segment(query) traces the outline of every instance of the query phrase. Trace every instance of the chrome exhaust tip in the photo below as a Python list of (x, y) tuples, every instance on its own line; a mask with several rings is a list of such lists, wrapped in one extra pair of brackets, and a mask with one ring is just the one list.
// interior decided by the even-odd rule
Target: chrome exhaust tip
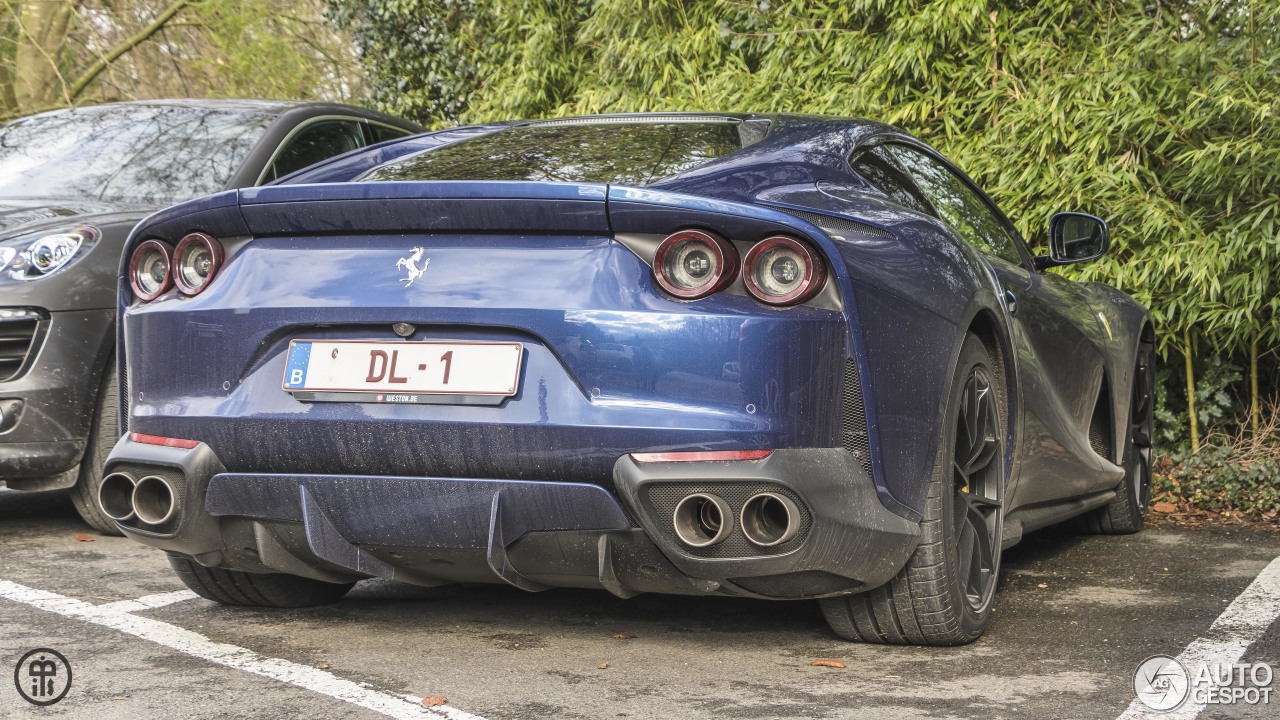
[(741, 522), (744, 536), (755, 545), (762, 547), (770, 547), (782, 544), (793, 538), (798, 533), (800, 524), (800, 513), (796, 504), (788, 497), (773, 492), (764, 492), (756, 495), (747, 500), (742, 509)]
[(103, 479), (98, 491), (98, 503), (104, 514), (113, 520), (123, 522), (130, 520), (135, 516), (132, 497), (137, 483), (133, 476), (122, 472), (116, 472), (108, 475)]
[(159, 476), (152, 475), (141, 478), (133, 489), (132, 498), (133, 509), (138, 519), (144, 523), (151, 525), (159, 525), (171, 519), (177, 512), (176, 492), (170, 482)]
[(723, 541), (732, 532), (732, 513), (726, 501), (715, 495), (698, 493), (687, 496), (678, 503), (674, 511), (673, 522), (676, 535), (684, 543), (693, 547), (706, 547)]

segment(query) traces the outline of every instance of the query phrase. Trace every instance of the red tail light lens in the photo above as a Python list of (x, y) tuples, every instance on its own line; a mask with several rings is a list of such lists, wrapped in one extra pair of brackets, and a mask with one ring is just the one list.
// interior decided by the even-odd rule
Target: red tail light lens
[(175, 285), (186, 295), (193, 296), (204, 290), (213, 279), (221, 265), (223, 257), (223, 249), (221, 243), (207, 234), (197, 232), (189, 234), (182, 239), (174, 252), (173, 263), (173, 277)]
[(820, 257), (807, 245), (789, 237), (783, 236), (773, 236), (758, 242), (748, 253), (745, 260), (745, 283), (750, 293), (762, 302), (773, 305), (791, 305), (803, 302), (814, 296), (822, 287), (826, 278), (826, 268)]
[(756, 461), (765, 459), (772, 455), (773, 450), (747, 450), (743, 451), (693, 451), (642, 453), (632, 453), (631, 457), (637, 462), (643, 463), (664, 462), (694, 462), (717, 461)]
[(724, 239), (705, 231), (688, 229), (676, 232), (666, 238), (659, 247), (655, 255), (654, 270), (656, 281), (668, 293), (682, 299), (698, 299), (714, 293), (729, 285), (737, 276), (739, 265), (739, 256), (733, 245)]
[(129, 438), (134, 442), (183, 449), (191, 449), (197, 447), (200, 443), (200, 441), (165, 437), (132, 432)]
[(154, 239), (144, 241), (135, 249), (130, 261), (129, 272), (130, 285), (136, 297), (144, 301), (151, 301), (169, 289), (171, 285), (171, 277), (170, 268), (172, 256), (172, 247), (166, 243)]

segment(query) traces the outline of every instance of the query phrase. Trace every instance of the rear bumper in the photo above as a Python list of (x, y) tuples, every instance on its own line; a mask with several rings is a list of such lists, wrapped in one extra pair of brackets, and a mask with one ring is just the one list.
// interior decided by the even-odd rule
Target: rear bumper
[[(379, 576), (426, 585), (454, 582), (505, 582), (530, 591), (554, 586), (603, 588), (623, 598), (641, 592), (688, 594), (720, 593), (773, 598), (820, 597), (864, 590), (883, 584), (901, 568), (916, 545), (919, 526), (885, 509), (860, 464), (844, 449), (782, 449), (761, 462), (637, 463), (625, 455), (614, 464), (615, 493), (597, 484), (478, 479), (227, 473), (207, 444), (188, 451), (134, 443), (125, 436), (107, 461), (107, 472), (158, 474), (174, 486), (178, 512), (165, 526), (143, 526), (135, 520), (119, 524), (128, 536), (166, 551), (189, 556), (206, 565), (256, 572), (283, 572), (334, 581)], [(787, 494), (800, 502), (806, 523), (797, 537), (775, 548), (759, 548), (745, 541), (738, 526), (726, 541), (702, 550), (682, 545), (672, 532), (668, 503), (689, 492), (715, 492), (728, 500), (736, 517), (743, 499), (762, 489)]]

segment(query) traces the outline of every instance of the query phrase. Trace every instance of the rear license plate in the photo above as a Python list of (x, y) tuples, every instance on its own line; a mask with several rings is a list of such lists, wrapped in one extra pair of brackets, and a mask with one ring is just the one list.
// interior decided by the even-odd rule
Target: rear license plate
[(496, 404), (517, 393), (523, 352), (522, 343), (336, 341), (294, 340), (289, 345), (283, 388), (301, 400), (346, 402)]

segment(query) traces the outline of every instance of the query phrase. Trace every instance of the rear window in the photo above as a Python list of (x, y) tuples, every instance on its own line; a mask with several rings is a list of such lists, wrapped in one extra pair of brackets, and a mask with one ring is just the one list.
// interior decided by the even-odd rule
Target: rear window
[(679, 174), (740, 149), (761, 137), (755, 124), (730, 121), (654, 123), (542, 124), (511, 128), (403, 158), (378, 167), (361, 176), (356, 181), (505, 180), (615, 183), (638, 186), (648, 185)]

